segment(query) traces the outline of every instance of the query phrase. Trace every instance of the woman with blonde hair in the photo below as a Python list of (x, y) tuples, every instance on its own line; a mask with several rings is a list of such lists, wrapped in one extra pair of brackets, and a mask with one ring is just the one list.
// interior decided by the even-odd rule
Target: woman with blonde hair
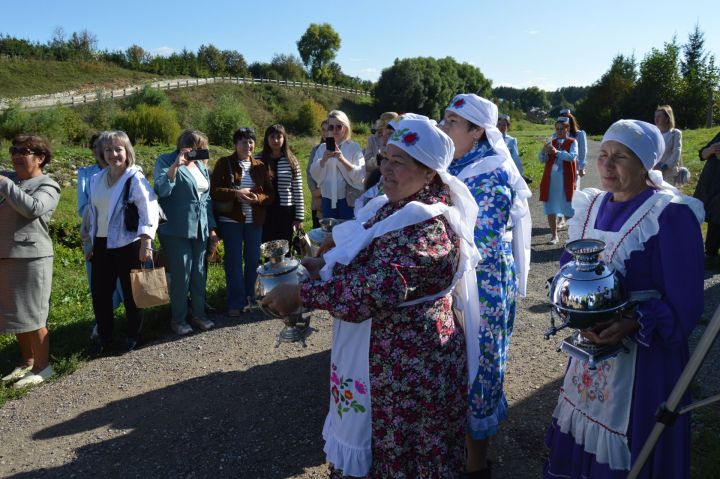
[(679, 129), (675, 128), (675, 121), (672, 108), (668, 105), (659, 105), (655, 111), (654, 116), (654, 123), (661, 132), (665, 142), (665, 150), (660, 160), (654, 168), (662, 172), (663, 180), (673, 185), (687, 182), (678, 177), (682, 163), (681, 153), (682, 151), (682, 133)]
[[(98, 327), (99, 339), (90, 352), (95, 356), (103, 353), (113, 340), (113, 318), (112, 297), (118, 277), (122, 286), (127, 322), (127, 338), (125, 350), (130, 351), (136, 348), (139, 343), (142, 324), (142, 310), (135, 305), (130, 282), (130, 272), (152, 258), (152, 242), (159, 223), (159, 209), (155, 193), (139, 167), (135, 166), (135, 153), (127, 134), (122, 131), (109, 131), (102, 136), (104, 147), (103, 154), (108, 166), (92, 178), (90, 184), (89, 213), (84, 216), (82, 228), (89, 232), (92, 246), (86, 257), (92, 262), (91, 289), (93, 308)], [(138, 217), (137, 230), (129, 231), (125, 218), (126, 211), (124, 198), (127, 190), (127, 203), (132, 203), (137, 207)]]
[(317, 150), (310, 169), (311, 174), (320, 187), (322, 214), (324, 218), (351, 219), (353, 215), (354, 198), (352, 197), (357, 191), (357, 197), (362, 194), (365, 172), (365, 161), (362, 150), (356, 142), (351, 141), (351, 130), (350, 121), (345, 113), (339, 110), (334, 110), (329, 113), (327, 129), (330, 135), (325, 144), (320, 146)]

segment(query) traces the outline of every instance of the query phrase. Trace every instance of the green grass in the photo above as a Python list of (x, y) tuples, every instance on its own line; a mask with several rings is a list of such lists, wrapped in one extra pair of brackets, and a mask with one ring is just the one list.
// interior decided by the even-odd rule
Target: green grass
[(19, 59), (0, 59), (0, 97), (11, 98), (43, 94), (48, 94), (72, 90), (106, 88), (117, 88), (158, 78), (158, 76), (140, 72), (128, 70), (112, 65), (100, 62), (69, 61), (63, 62), (41, 60)]

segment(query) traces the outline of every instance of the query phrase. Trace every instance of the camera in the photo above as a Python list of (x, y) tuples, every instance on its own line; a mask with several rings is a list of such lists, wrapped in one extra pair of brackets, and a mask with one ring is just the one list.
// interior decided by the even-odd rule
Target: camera
[(209, 159), (209, 149), (194, 149), (186, 153), (189, 161), (201, 160), (205, 160)]

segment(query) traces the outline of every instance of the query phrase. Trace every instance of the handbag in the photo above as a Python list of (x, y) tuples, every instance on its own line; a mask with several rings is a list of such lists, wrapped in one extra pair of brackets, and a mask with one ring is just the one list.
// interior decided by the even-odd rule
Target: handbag
[[(126, 181), (123, 188), (123, 198), (124, 220), (127, 231), (137, 232), (139, 225), (139, 213), (136, 204), (129, 202), (129, 193), (131, 176)], [(167, 217), (159, 203), (158, 206), (158, 226), (167, 223)]]
[(147, 308), (170, 303), (165, 268), (163, 267), (155, 267), (154, 262), (151, 268), (132, 269), (130, 273), (131, 287), (134, 301), (137, 308)]
[(133, 176), (130, 176), (126, 181), (123, 188), (123, 198), (124, 220), (125, 226), (128, 231), (135, 232), (138, 230), (139, 224), (139, 214), (137, 206), (133, 203), (129, 202), (129, 196), (130, 182)]
[(294, 227), (293, 236), (291, 240), (291, 251), (292, 255), (296, 256), (301, 258), (307, 256), (311, 256), (311, 243), (309, 237), (306, 233), (302, 227)]
[(679, 185), (683, 185), (689, 183), (691, 176), (689, 169), (683, 166), (678, 168), (678, 172), (675, 178), (675, 183)]

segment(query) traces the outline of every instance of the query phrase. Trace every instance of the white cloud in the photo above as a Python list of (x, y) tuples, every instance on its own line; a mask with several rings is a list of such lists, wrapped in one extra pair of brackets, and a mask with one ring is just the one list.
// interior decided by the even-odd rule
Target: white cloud
[(152, 55), (165, 57), (169, 56), (175, 52), (175, 49), (165, 46), (161, 46), (163, 47), (156, 48), (149, 51)]
[(527, 32), (530, 35), (536, 35), (540, 33), (540, 31), (538, 30), (531, 30)]
[(352, 73), (348, 73), (352, 76), (356, 76), (364, 80), (377, 81), (380, 75), (380, 69), (371, 67), (360, 69), (354, 70)]

